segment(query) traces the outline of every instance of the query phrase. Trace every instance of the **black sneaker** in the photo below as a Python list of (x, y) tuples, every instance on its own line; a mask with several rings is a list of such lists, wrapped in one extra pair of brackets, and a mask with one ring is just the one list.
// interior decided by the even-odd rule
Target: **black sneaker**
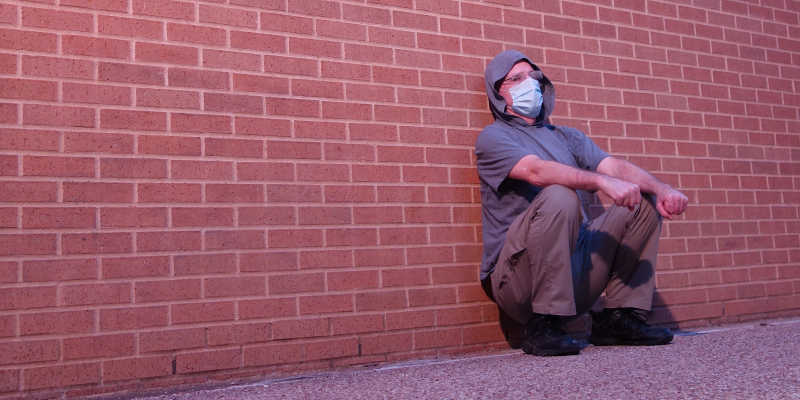
[(645, 321), (644, 317), (638, 314), (634, 309), (622, 308), (606, 309), (601, 312), (591, 312), (593, 322), (589, 342), (598, 346), (629, 345), (643, 345), (643, 346), (668, 344), (672, 341), (673, 335), (669, 329), (650, 326)]
[(565, 333), (561, 326), (561, 319), (557, 316), (536, 314), (529, 322), (525, 328), (525, 338), (522, 343), (522, 348), (525, 353), (540, 356), (552, 356), (575, 355), (579, 353), (581, 349), (580, 344)]

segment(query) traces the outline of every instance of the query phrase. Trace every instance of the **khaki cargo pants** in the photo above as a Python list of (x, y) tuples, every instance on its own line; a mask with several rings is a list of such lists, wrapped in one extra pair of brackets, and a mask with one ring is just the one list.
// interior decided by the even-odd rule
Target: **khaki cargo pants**
[(605, 290), (607, 307), (629, 307), (645, 310), (651, 310), (654, 288), (654, 274), (661, 223), (661, 219), (650, 196), (644, 195), (641, 203), (632, 211), (623, 207), (612, 206), (597, 218), (583, 222), (579, 197), (575, 191), (560, 185), (551, 185), (542, 190), (524, 213), (517, 217), (509, 228), (504, 246), (491, 276), (492, 296), (502, 311), (519, 324), (525, 324), (532, 317), (532, 313), (566, 316), (573, 316), (588, 311)]

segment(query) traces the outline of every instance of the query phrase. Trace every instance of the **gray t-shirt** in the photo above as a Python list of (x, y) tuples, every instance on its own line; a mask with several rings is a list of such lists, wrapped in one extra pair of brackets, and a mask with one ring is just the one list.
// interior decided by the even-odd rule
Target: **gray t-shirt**
[(595, 171), (598, 164), (609, 155), (601, 149), (581, 131), (569, 127), (546, 125), (540, 127), (522, 124), (518, 118), (511, 121), (496, 121), (484, 129), (476, 141), (477, 168), (479, 174), (482, 206), (483, 246), (480, 280), (485, 279), (493, 270), (500, 252), (504, 244), (507, 230), (516, 217), (524, 211), (542, 188), (524, 181), (517, 180), (507, 177), (511, 170), (523, 156), (532, 154), (543, 160), (553, 161), (578, 168)]

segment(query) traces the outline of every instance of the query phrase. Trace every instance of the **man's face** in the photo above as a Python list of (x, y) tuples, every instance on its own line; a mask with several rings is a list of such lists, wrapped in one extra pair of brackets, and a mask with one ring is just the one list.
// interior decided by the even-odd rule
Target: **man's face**
[(504, 78), (499, 90), (500, 95), (505, 99), (507, 106), (507, 113), (513, 104), (512, 97), (509, 90), (526, 79), (533, 70), (530, 64), (524, 61), (521, 61), (516, 63)]

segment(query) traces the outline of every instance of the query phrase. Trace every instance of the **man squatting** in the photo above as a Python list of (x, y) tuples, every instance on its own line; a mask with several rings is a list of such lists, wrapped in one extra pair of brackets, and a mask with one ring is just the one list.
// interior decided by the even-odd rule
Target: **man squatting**
[[(671, 343), (673, 336), (670, 330), (647, 325), (646, 318), (652, 306), (655, 279), (654, 272), (662, 217), (669, 219), (684, 212), (689, 201), (686, 196), (628, 161), (609, 156), (581, 131), (569, 127), (551, 125), (549, 119), (556, 103), (553, 84), (530, 59), (518, 51), (508, 50), (499, 54), (489, 63), (485, 72), (486, 90), (494, 122), (483, 129), (475, 144), (482, 202), (483, 252), (480, 277), (483, 288), (499, 307), (501, 327), (512, 347), (521, 347), (526, 353), (544, 356), (577, 354), (582, 346), (562, 329), (565, 319), (589, 311), (602, 293), (606, 294), (605, 310), (592, 313), (592, 326), (589, 342), (595, 345), (657, 345)], [(597, 218), (588, 220), (582, 198), (595, 190), (602, 192), (615, 203)]]

